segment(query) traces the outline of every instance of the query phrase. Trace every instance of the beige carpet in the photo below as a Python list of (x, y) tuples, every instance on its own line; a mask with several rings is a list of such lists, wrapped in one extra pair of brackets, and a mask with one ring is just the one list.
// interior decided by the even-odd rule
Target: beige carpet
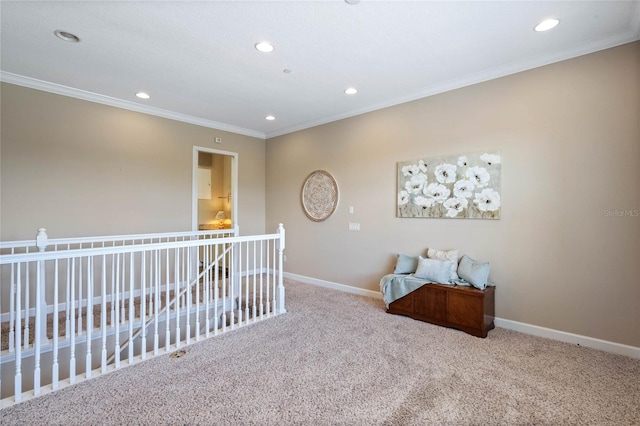
[(640, 360), (539, 338), (497, 328), (485, 340), (456, 331), (385, 313), (382, 301), (287, 281), (287, 314), (189, 346), (184, 357), (171, 360), (167, 355), (1, 410), (1, 425), (103, 425), (276, 425), (289, 424), (322, 425), (494, 425), (640, 425)]

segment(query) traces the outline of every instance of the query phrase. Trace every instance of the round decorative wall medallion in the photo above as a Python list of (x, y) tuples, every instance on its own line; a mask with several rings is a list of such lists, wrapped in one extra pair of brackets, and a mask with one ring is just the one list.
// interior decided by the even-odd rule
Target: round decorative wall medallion
[(301, 196), (303, 209), (308, 218), (317, 222), (324, 221), (333, 214), (337, 206), (339, 193), (337, 184), (334, 178), (328, 172), (321, 170), (316, 170), (309, 175), (305, 181), (302, 190)]

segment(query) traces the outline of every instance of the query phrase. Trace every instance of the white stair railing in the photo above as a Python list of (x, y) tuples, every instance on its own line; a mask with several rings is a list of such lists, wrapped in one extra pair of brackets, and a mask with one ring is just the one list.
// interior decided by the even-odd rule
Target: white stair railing
[(284, 228), (280, 225), (277, 233), (257, 236), (229, 236), (228, 232), (210, 231), (148, 236), (102, 237), (83, 241), (47, 240), (44, 230), (39, 233), (37, 252), (21, 242), (0, 244), (1, 312), (0, 407), (129, 365), (149, 356), (160, 355), (218, 333), (285, 312), (282, 276), (282, 253), (284, 249)]

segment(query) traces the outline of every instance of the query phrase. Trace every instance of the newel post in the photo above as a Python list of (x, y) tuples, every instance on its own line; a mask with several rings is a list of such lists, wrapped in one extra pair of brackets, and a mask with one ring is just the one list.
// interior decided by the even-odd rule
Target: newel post
[(278, 302), (278, 314), (286, 313), (285, 304), (285, 289), (283, 285), (283, 252), (285, 248), (285, 230), (281, 222), (278, 227), (279, 240), (278, 247), (279, 262), (278, 281), (277, 304)]

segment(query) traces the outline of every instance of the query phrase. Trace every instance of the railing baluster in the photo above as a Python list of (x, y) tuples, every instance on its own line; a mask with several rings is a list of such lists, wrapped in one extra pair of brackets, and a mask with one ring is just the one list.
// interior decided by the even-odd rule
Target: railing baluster
[[(248, 323), (249, 319), (249, 282), (253, 280), (253, 286), (255, 289), (255, 280), (253, 277), (250, 281), (249, 276), (249, 272), (247, 269), (247, 279), (243, 282), (245, 282), (245, 289), (244, 296), (246, 300), (244, 309), (246, 313), (245, 318)], [(253, 246), (253, 267), (255, 270), (256, 262), (256, 246), (254, 241)], [(248, 249), (250, 243), (247, 243), (247, 251)], [(252, 303), (255, 307), (255, 300)], [(253, 316), (255, 319), (255, 312)], [(249, 263), (247, 261), (247, 266)]]
[(165, 340), (165, 350), (169, 352), (171, 345), (170, 315), (170, 271), (169, 267), (170, 263), (170, 249), (166, 249), (165, 258), (165, 276), (166, 280), (165, 287), (165, 305), (166, 309)]
[(25, 350), (29, 348), (30, 334), (30, 327), (29, 320), (30, 314), (29, 310), (30, 280), (30, 266), (27, 261), (25, 264), (25, 285), (24, 296), (25, 300), (24, 325), (24, 331), (23, 344)]
[(69, 372), (69, 379), (71, 384), (74, 384), (76, 381), (76, 370), (75, 347), (75, 322), (76, 322), (74, 313), (75, 309), (75, 262), (77, 258), (73, 257), (71, 267), (71, 294), (70, 299), (71, 305), (69, 309), (71, 311), (70, 322), (70, 349)]
[[(213, 286), (214, 320), (214, 335), (218, 335), (218, 329), (221, 327), (218, 309), (219, 293), (219, 268), (217, 264), (213, 272)], [(219, 250), (220, 244), (215, 244), (214, 249), (214, 255), (217, 260), (219, 257)], [(224, 306), (223, 311), (224, 313)]]
[(264, 243), (262, 240), (260, 243), (260, 278), (259, 301), (259, 305), (260, 319), (264, 318), (263, 317), (263, 280), (264, 270), (263, 272), (264, 267), (263, 263), (264, 251)]
[(81, 256), (79, 259), (78, 283), (78, 297), (77, 320), (77, 332), (78, 336), (81, 336), (83, 331), (83, 322), (82, 318), (83, 302), (83, 258)]
[(274, 278), (273, 282), (272, 303), (272, 310), (275, 314), (277, 306), (276, 301), (276, 296), (277, 278), (275, 272), (277, 269), (277, 254), (276, 256), (277, 250), (276, 243), (274, 240), (274, 244), (273, 248), (274, 252), (273, 261)]
[[(145, 324), (146, 318), (146, 251), (141, 251), (141, 263), (140, 270), (141, 268), (140, 287), (141, 291), (140, 296), (140, 312), (139, 316), (142, 329), (141, 336), (141, 358), (146, 360), (146, 328)], [(133, 344), (130, 340), (129, 347), (133, 346)]]
[[(121, 356), (120, 339), (120, 319), (119, 317), (120, 313), (119, 302), (120, 304), (121, 292), (120, 272), (121, 266), (120, 255), (119, 253), (115, 255), (116, 259), (116, 273), (115, 294), (115, 298), (111, 304), (116, 306), (115, 311), (115, 320), (112, 324), (115, 328), (114, 356), (115, 364), (116, 369), (120, 367)], [(124, 269), (124, 259), (122, 265), (122, 269)], [(123, 260), (124, 258), (124, 254), (122, 254)]]
[(187, 246), (186, 250), (186, 254), (183, 259), (184, 267), (184, 272), (186, 276), (185, 282), (186, 288), (186, 331), (186, 343), (187, 345), (191, 343), (191, 325), (192, 297), (192, 286), (190, 285), (191, 279), (191, 269), (189, 266), (189, 262), (191, 258), (191, 248)]
[(42, 311), (40, 305), (42, 301), (42, 295), (41, 293), (44, 286), (44, 261), (38, 261), (36, 265), (36, 284), (35, 307), (34, 353), (34, 377), (33, 375), (34, 386), (33, 390), (35, 396), (39, 395), (41, 390), (41, 359), (42, 321), (41, 323)]
[[(226, 315), (227, 307), (227, 284), (226, 275), (223, 269), (222, 277), (221, 281), (222, 281), (222, 311), (221, 319), (222, 327), (222, 331), (225, 332), (226, 331), (227, 319)], [(223, 267), (225, 266), (226, 254), (222, 256), (223, 263)], [(223, 254), (225, 251), (223, 246), (223, 248)]]
[(210, 299), (211, 295), (210, 280), (211, 271), (209, 268), (212, 245), (204, 245), (203, 248), (204, 264), (204, 268), (206, 268), (206, 272), (203, 278), (203, 287), (205, 303), (205, 336), (207, 339), (210, 335)]
[[(22, 355), (21, 334), (19, 330), (16, 334), (15, 361), (14, 397), (15, 401), (17, 402), (21, 401), (22, 393)], [(21, 264), (17, 263), (16, 299), (15, 304), (16, 314), (16, 322), (18, 325), (18, 329), (21, 325), (22, 320), (21, 317), (21, 291), (22, 287), (21, 282)]]
[(159, 315), (160, 295), (160, 264), (161, 258), (159, 250), (155, 250), (155, 276), (154, 274), (155, 282), (155, 290), (154, 292), (155, 302), (154, 319), (155, 317), (154, 326), (154, 343), (153, 347), (154, 355), (158, 355), (159, 349), (159, 323), (160, 319)]
[(278, 287), (277, 304), (278, 314), (283, 314), (286, 312), (285, 305), (285, 289), (283, 283), (283, 276), (282, 272), (283, 268), (283, 254), (285, 247), (285, 230), (282, 224), (279, 224), (278, 231), (280, 237), (278, 240)]
[(92, 348), (91, 348), (93, 325), (93, 268), (94, 264), (93, 260), (94, 256), (87, 256), (87, 273), (86, 280), (87, 284), (86, 321), (86, 345), (85, 368), (85, 378), (91, 378), (92, 366)]
[[(125, 253), (122, 253), (122, 257), (121, 280), (121, 287), (120, 292), (121, 296), (120, 309), (121, 313), (120, 314), (120, 319), (123, 325), (126, 320), (126, 311), (125, 306), (126, 300), (125, 296), (126, 292), (126, 262)], [(124, 246), (124, 240), (123, 243)]]
[[(11, 264), (10, 291), (10, 313), (9, 336), (9, 352), (13, 352), (15, 347), (15, 321), (16, 303), (15, 305), (16, 297), (16, 280), (15, 274), (16, 264)], [(14, 248), (11, 249), (11, 254), (14, 254), (15, 252)]]
[(106, 255), (102, 255), (101, 286), (101, 310), (100, 315), (102, 335), (101, 344), (101, 372), (105, 374), (107, 367), (107, 316), (109, 312), (107, 310), (107, 288), (106, 284), (107, 278), (106, 274), (107, 264), (107, 259)]
[(128, 360), (129, 365), (133, 362), (134, 354), (133, 335), (134, 318), (135, 314), (134, 299), (134, 283), (135, 279), (134, 270), (134, 252), (131, 252), (130, 256), (129, 267), (129, 310), (128, 326), (129, 330)]
[(70, 309), (71, 303), (71, 288), (72, 284), (71, 277), (71, 263), (70, 259), (67, 259), (66, 266), (66, 277), (65, 300), (65, 338), (68, 339), (70, 338), (70, 315), (72, 314), (72, 310)]
[(114, 297), (116, 290), (116, 276), (115, 263), (115, 259), (117, 255), (113, 254), (115, 255), (111, 255), (111, 289), (110, 293), (111, 297), (110, 310), (110, 322), (112, 329), (115, 322), (115, 313), (117, 304), (115, 302)]
[(149, 251), (149, 267), (148, 290), (148, 307), (146, 312), (148, 312), (148, 316), (152, 316), (154, 311), (154, 296), (153, 298), (154, 290), (154, 265), (155, 265), (154, 261), (155, 259), (153, 255), (153, 251)]
[[(196, 269), (195, 275), (196, 297), (195, 322), (195, 337), (196, 341), (200, 341), (200, 293), (201, 295), (200, 287), (205, 284), (203, 279), (202, 285), (199, 278), (198, 280), (199, 274), (199, 268), (197, 256), (196, 257), (196, 263), (195, 261)], [(198, 248), (196, 248), (194, 253), (198, 253)]]
[(54, 292), (52, 326), (53, 324), (53, 348), (52, 371), (52, 389), (57, 391), (59, 384), (59, 311), (59, 261), (57, 258), (54, 262)]
[(174, 280), (175, 278), (174, 287), (174, 299), (175, 321), (175, 345), (177, 349), (181, 347), (180, 315), (180, 285), (179, 281), (180, 275), (180, 254), (181, 250), (176, 247), (175, 252)]

